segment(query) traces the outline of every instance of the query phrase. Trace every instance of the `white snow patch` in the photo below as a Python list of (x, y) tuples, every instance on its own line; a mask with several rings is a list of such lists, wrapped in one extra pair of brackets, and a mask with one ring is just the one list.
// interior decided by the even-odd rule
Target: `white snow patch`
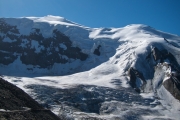
[(27, 48), (27, 46), (29, 42), (27, 39), (22, 39), (21, 45), (19, 45), (23, 48)]
[(16, 39), (12, 40), (8, 37), (6, 37), (1, 41), (11, 43), (18, 41)]
[(38, 53), (42, 52), (40, 51), (45, 49), (44, 46), (40, 45), (39, 45), (38, 41), (32, 40), (31, 41), (31, 49), (35, 49), (36, 54), (37, 53)]
[(63, 50), (67, 50), (67, 46), (65, 44), (61, 43), (60, 45), (59, 43), (59, 47), (63, 49)]
[(60, 25), (73, 26), (81, 26), (79, 24), (69, 21), (62, 17), (58, 16), (57, 16), (47, 15), (49, 16), (41, 17), (25, 17), (32, 20), (35, 22), (44, 22), (55, 25), (62, 24)]

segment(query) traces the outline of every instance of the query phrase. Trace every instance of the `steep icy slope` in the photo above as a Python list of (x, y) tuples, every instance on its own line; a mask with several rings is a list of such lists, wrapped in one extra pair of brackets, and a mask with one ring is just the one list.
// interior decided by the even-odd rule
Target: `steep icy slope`
[[(67, 20), (61, 17), (49, 16), (37, 18), (38, 17), (18, 18), (7, 18), (1, 19), (6, 26), (0, 34), (1, 50), (0, 73), (2, 77), (23, 89), (42, 104), (47, 107), (64, 119), (82, 119), (84, 118), (109, 119), (179, 119), (180, 110), (179, 95), (179, 63), (180, 37), (159, 31), (145, 25), (136, 24), (127, 26), (122, 28), (89, 28)], [(22, 58), (26, 55), (26, 59)]]

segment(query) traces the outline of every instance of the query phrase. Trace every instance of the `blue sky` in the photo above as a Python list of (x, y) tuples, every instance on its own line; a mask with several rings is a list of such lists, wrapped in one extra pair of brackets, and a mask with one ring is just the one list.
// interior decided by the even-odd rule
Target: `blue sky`
[(165, 32), (169, 32), (173, 34), (176, 34), (180, 36), (180, 0), (0, 0), (0, 17), (16, 17), (37, 16), (39, 17), (49, 15), (61, 16), (67, 19), (86, 26), (91, 27), (123, 27), (130, 24), (145, 24), (150, 26), (154, 28)]

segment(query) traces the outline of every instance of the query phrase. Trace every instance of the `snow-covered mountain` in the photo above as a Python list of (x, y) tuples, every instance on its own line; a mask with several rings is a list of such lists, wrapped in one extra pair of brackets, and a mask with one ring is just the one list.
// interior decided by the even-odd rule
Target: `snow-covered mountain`
[(150, 26), (138, 24), (129, 25), (122, 28), (91, 28), (78, 24), (57, 16), (47, 16), (43, 17), (9, 18), (0, 18), (0, 73), (3, 78), (16, 85), (24, 90), (43, 105), (50, 109), (64, 119), (112, 119), (132, 120), (135, 119), (179, 119), (180, 109), (180, 58), (180, 36), (174, 35), (156, 30)]

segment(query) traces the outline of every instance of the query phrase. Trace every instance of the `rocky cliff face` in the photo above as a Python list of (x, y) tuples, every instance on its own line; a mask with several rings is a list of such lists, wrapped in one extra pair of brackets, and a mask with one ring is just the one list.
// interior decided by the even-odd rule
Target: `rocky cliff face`
[[(156, 72), (158, 71), (160, 75), (163, 73), (162, 78), (158, 80), (159, 82), (158, 88), (159, 87), (162, 85), (177, 99), (180, 100), (180, 81), (179, 77), (180, 71), (179, 72), (180, 68), (179, 65), (172, 53), (171, 53), (167, 50), (166, 49), (160, 50), (157, 48), (153, 48), (152, 51), (153, 56), (155, 61), (157, 61), (159, 60), (159, 62), (157, 62), (157, 64), (155, 68), (155, 74), (153, 75), (157, 75)], [(154, 85), (155, 89), (158, 89), (157, 86)], [(154, 76), (154, 80), (155, 78), (157, 76)]]
[(20, 33), (16, 26), (9, 25), (9, 24), (5, 22), (5, 20), (1, 18), (0, 21), (0, 64), (8, 65), (8, 64), (12, 63), (19, 57), (23, 64), (27, 65), (31, 65), (38, 66), (41, 68), (48, 68), (54, 65), (54, 63), (62, 63), (60, 64), (70, 63), (74, 60), (78, 59), (82, 61), (86, 60), (88, 56), (87, 54), (83, 53), (79, 47), (73, 46), (73, 44), (69, 37), (68, 37), (56, 29), (54, 29), (51, 36), (49, 37), (44, 37), (41, 32), (41, 29), (36, 28), (32, 28), (30, 33), (28, 35), (24, 35)]
[[(150, 61), (154, 61), (149, 63), (153, 63), (154, 62), (154, 66), (153, 64), (149, 64), (152, 68), (154, 72), (154, 76), (152, 80), (152, 83), (154, 91), (156, 91), (163, 85), (176, 99), (180, 100), (180, 68), (178, 63), (172, 53), (165, 49), (160, 50), (156, 47), (153, 47), (151, 52), (146, 58), (146, 60)], [(139, 92), (140, 91), (139, 89), (141, 89), (141, 92), (143, 92), (145, 88), (146, 81), (144, 78), (143, 73), (142, 73), (137, 70), (133, 68), (129, 68), (129, 71), (128, 71), (130, 78), (130, 83), (133, 88), (137, 88), (135, 90)], [(143, 83), (140, 88), (138, 88), (137, 82), (137, 78), (141, 79), (143, 82)], [(143, 71), (146, 72), (148, 71)]]

